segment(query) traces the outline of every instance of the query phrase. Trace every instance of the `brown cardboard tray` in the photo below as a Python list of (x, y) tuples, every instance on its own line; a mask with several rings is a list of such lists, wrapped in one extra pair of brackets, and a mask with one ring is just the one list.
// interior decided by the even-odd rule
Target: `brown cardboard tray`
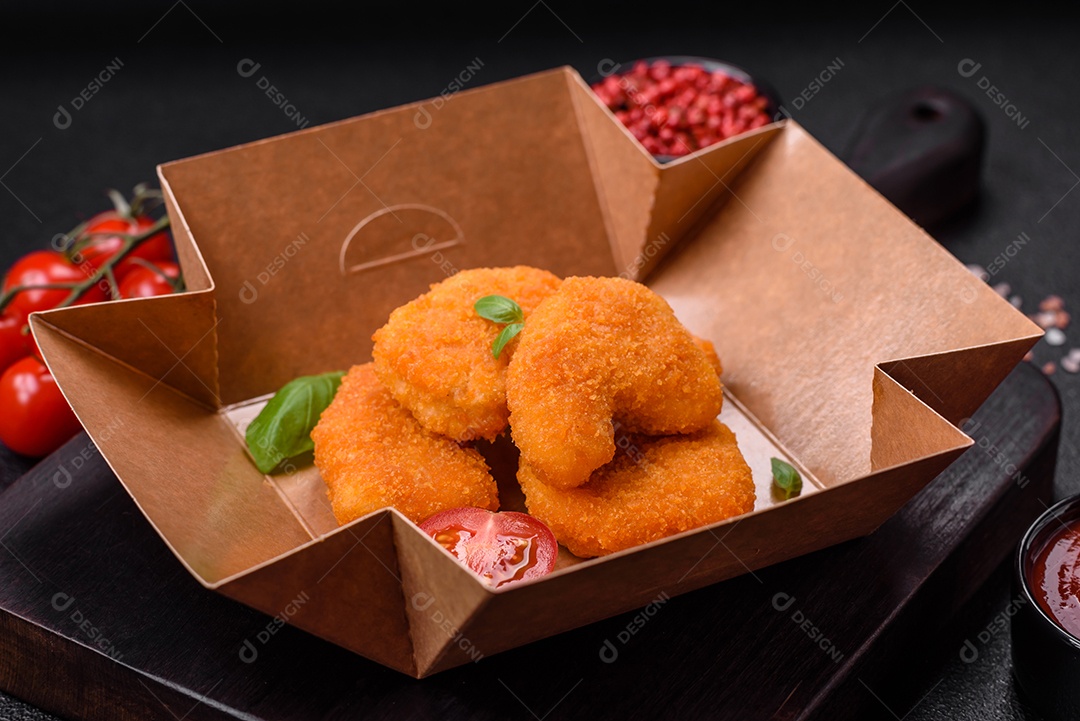
[[(275, 616), (289, 609), (288, 622), (402, 672), (421, 677), (615, 614), (833, 544), (873, 531), (972, 443), (959, 428), (1042, 333), (789, 119), (660, 166), (596, 100), (574, 70), (563, 68), (461, 93), (417, 123), (422, 102), (164, 165), (159, 171), (187, 284), (187, 294), (63, 309), (35, 315), (31, 324), (46, 361), (88, 432), (135, 502), (188, 570), (204, 585)], [(249, 460), (237, 431), (258, 401), (295, 376), (349, 367), (370, 357), (371, 335), (392, 310), (459, 268), (532, 264), (563, 276), (591, 274), (637, 277), (666, 298), (690, 330), (713, 341), (724, 363), (729, 411), (751, 465), (761, 470), (765, 453), (781, 452), (813, 479), (805, 496), (776, 506), (766, 494), (751, 514), (602, 558), (570, 563), (535, 581), (492, 591), (392, 508), (339, 527), (328, 523), (317, 473), (264, 477)], [(729, 553), (713, 553), (720, 538)]]

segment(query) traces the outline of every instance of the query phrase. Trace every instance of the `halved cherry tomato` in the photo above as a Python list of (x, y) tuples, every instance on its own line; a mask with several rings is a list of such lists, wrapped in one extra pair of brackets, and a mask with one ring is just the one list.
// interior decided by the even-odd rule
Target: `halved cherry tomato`
[(15, 313), (5, 312), (0, 315), (0, 374), (17, 361), (27, 356), (31, 352), (22, 331), (26, 319)]
[(136, 266), (120, 281), (119, 290), (121, 298), (132, 298), (158, 296), (173, 293), (175, 289), (170, 280), (174, 281), (180, 277), (180, 269), (176, 263), (168, 262), (156, 262), (155, 266), (160, 272), (145, 266)]
[(421, 523), (419, 527), (490, 585), (496, 587), (545, 575), (553, 570), (558, 550), (556, 539), (546, 525), (528, 514), (513, 512), (492, 512), (482, 508), (464, 507), (440, 512)]
[[(30, 253), (17, 260), (6, 275), (3, 287), (5, 292), (18, 286), (24, 286), (60, 283), (79, 283), (87, 280), (91, 275), (87, 271), (71, 264), (61, 253), (50, 250), (38, 250)], [(70, 291), (66, 289), (35, 289), (19, 292), (5, 309), (26, 316), (33, 312), (54, 308), (68, 297)], [(87, 290), (77, 303), (82, 304), (106, 300), (107, 293), (98, 283)]]
[(26, 357), (11, 365), (0, 378), (0, 440), (16, 453), (41, 458), (55, 450), (80, 430), (80, 424), (45, 365), (36, 358)]
[[(124, 216), (114, 209), (97, 214), (88, 221), (84, 233), (89, 234), (103, 233), (106, 235), (90, 235), (90, 241), (78, 251), (74, 259), (77, 265), (85, 263), (96, 270), (121, 250), (126, 241), (121, 235), (110, 235), (111, 233), (135, 235), (144, 231), (153, 226), (156, 221), (148, 216), (142, 215), (132, 218)], [(116, 279), (121, 280), (129, 273), (140, 266), (132, 262), (132, 258), (140, 258), (148, 262), (172, 261), (174, 257), (168, 231), (162, 231), (144, 241), (113, 268)]]

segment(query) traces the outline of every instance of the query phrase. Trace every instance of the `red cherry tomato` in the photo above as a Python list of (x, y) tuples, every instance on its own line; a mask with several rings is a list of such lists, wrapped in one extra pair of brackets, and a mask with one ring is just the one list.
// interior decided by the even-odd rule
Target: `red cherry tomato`
[[(5, 292), (17, 286), (40, 285), (58, 283), (77, 283), (85, 281), (92, 273), (73, 265), (59, 252), (48, 250), (32, 251), (15, 262), (7, 274), (3, 287)], [(54, 308), (68, 297), (69, 293), (68, 289), (36, 289), (19, 292), (7, 308), (17, 314), (28, 315), (32, 312)], [(106, 291), (98, 285), (94, 285), (76, 302), (80, 304), (102, 301), (107, 298)]]
[[(119, 285), (119, 291), (122, 298), (133, 298), (166, 295), (174, 292), (174, 287), (167, 279), (175, 280), (180, 277), (180, 270), (177, 264), (169, 262), (158, 262), (154, 265), (159, 269), (161, 273), (144, 266), (137, 266), (124, 276)], [(162, 277), (163, 272), (168, 279)]]
[[(91, 267), (96, 270), (121, 250), (125, 242), (125, 238), (110, 233), (121, 233), (133, 235), (143, 232), (154, 225), (155, 221), (148, 216), (141, 215), (131, 219), (113, 210), (97, 214), (88, 221), (84, 233), (91, 234), (103, 233), (106, 235), (91, 235), (89, 243), (78, 251), (75, 258), (77, 264), (87, 263)], [(148, 262), (172, 261), (174, 257), (168, 231), (162, 231), (142, 242), (114, 267), (114, 274), (119, 280), (140, 265), (131, 262), (133, 258), (140, 258)]]
[(557, 542), (547, 526), (530, 515), (516, 512), (492, 512), (482, 508), (463, 507), (440, 512), (421, 523), (420, 528), (434, 539), (490, 585), (496, 587), (545, 575), (553, 570), (558, 552)]
[(4, 311), (0, 316), (0, 373), (19, 360), (30, 354), (30, 350), (26, 341), (27, 337), (23, 335), (22, 330), (26, 320), (19, 315)]
[(10, 366), (0, 378), (0, 440), (16, 453), (41, 458), (55, 450), (79, 431), (81, 426), (45, 365), (36, 358), (26, 357)]
[(29, 355), (42, 361), (42, 356), (39, 347), (26, 322), (24, 320), (22, 335), (28, 355)]

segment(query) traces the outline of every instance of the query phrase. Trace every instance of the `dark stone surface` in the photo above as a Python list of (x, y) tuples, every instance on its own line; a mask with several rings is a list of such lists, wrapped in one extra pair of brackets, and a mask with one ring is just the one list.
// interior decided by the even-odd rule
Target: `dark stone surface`
[[(1061, 411), (1054, 388), (1038, 370), (1025, 363), (1014, 371), (971, 420), (978, 442), (875, 533), (664, 601), (650, 613), (633, 611), (417, 681), (288, 626), (267, 635), (268, 617), (201, 587), (168, 551), (82, 433), (13, 484), (0, 499), (0, 687), (58, 713), (81, 719), (170, 719), (186, 708), (193, 719), (338, 719), (363, 711), (367, 718), (420, 717), (439, 709), (440, 719), (526, 718), (545, 703), (552, 718), (719, 718), (830, 721), (909, 713), (951, 649), (936, 642), (949, 630), (960, 606), (981, 586), (1050, 499)], [(57, 468), (69, 469), (72, 481), (57, 484)], [(253, 638), (257, 656), (240, 653)], [(1000, 449), (1017, 471), (986, 448)], [(977, 649), (991, 641), (976, 634)]]
[[(601, 60), (678, 53), (722, 57), (769, 79), (792, 109), (793, 116), (835, 153), (846, 151), (859, 113), (882, 96), (924, 83), (947, 86), (969, 98), (985, 117), (988, 131), (982, 198), (971, 212), (933, 233), (962, 261), (995, 268), (994, 282), (1008, 282), (1029, 311), (1047, 293), (1061, 294), (1070, 310), (1080, 308), (1076, 230), (1080, 225), (1080, 152), (1073, 129), (1080, 100), (1071, 85), (1080, 70), (1076, 21), (1033, 12), (1027, 19), (994, 20), (978, 7), (941, 17), (943, 11), (910, 3), (868, 4), (815, 19), (806, 8), (799, 22), (787, 22), (782, 12), (743, 14), (733, 23), (721, 10), (667, 10), (661, 19), (634, 6), (610, 6), (606, 17), (554, 3), (470, 7), (417, 30), (403, 14), (348, 21), (326, 6), (292, 8), (272, 33), (262, 34), (256, 8), (221, 19), (212, 4), (192, 2), (158, 6), (124, 3), (124, 17), (88, 18), (63, 26), (40, 14), (1, 23), (4, 35), (20, 35), (20, 45), (5, 45), (0, 94), (6, 101), (0, 117), (0, 215), (5, 221), (0, 240), (0, 267), (103, 207), (105, 187), (126, 188), (153, 177), (155, 163), (288, 131), (296, 126), (250, 79), (237, 74), (237, 62), (249, 57), (312, 125), (438, 94), (475, 57), (485, 64), (471, 84), (481, 84), (567, 63), (590, 75)], [(1007, 634), (996, 634), (975, 663), (964, 665), (957, 654), (964, 639), (984, 628), (1008, 603), (1008, 574), (997, 573), (964, 611), (954, 637), (941, 639), (940, 665), (908, 719), (1022, 719), (1009, 680)], [(1053, 377), (1066, 404), (1056, 496), (1080, 492), (1076, 473), (1078, 429), (1070, 420), (1080, 389), (1080, 377), (1058, 371)], [(60, 131), (52, 117), (117, 57), (123, 66)], [(978, 86), (984, 77), (1004, 95), (1026, 122), (1018, 124)], [(48, 718), (0, 695), (0, 719)], [(1071, 341), (1058, 349), (1041, 342), (1035, 353), (1038, 364), (1059, 358), (1073, 345)], [(971, 77), (963, 77), (957, 67), (966, 58), (982, 65)], [(844, 66), (825, 82), (821, 73), (839, 57)], [(313, 14), (290, 29), (288, 21), (307, 9)], [(1016, 250), (1012, 241), (1025, 232), (1031, 241)]]

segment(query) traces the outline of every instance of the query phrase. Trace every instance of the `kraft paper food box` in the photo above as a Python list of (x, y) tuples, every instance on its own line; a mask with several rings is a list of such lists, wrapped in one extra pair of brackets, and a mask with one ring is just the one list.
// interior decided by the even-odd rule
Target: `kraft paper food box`
[[(416, 103), (162, 165), (159, 170), (188, 293), (49, 311), (31, 319), (35, 337), (67, 399), (136, 504), (189, 571), (205, 586), (277, 617), (289, 608), (288, 622), (401, 672), (421, 677), (607, 617), (873, 531), (972, 443), (956, 426), (972, 414), (1042, 333), (792, 121), (774, 123), (662, 166), (653, 160), (568, 67), (462, 92), (439, 104)], [(346, 368), (370, 359), (371, 335), (394, 309), (461, 268), (526, 264), (568, 275), (619, 275), (639, 279), (661, 294), (693, 332), (713, 341), (723, 362), (727, 401), (721, 418), (735, 430), (758, 487), (757, 509), (739, 518), (596, 559), (579, 560), (562, 549), (557, 570), (541, 579), (492, 590), (392, 508), (338, 528), (313, 465), (266, 477), (244, 449), (242, 429), (274, 391), (296, 376)], [(769, 457), (777, 454), (801, 468), (806, 481), (801, 497), (778, 503), (769, 494)]]

